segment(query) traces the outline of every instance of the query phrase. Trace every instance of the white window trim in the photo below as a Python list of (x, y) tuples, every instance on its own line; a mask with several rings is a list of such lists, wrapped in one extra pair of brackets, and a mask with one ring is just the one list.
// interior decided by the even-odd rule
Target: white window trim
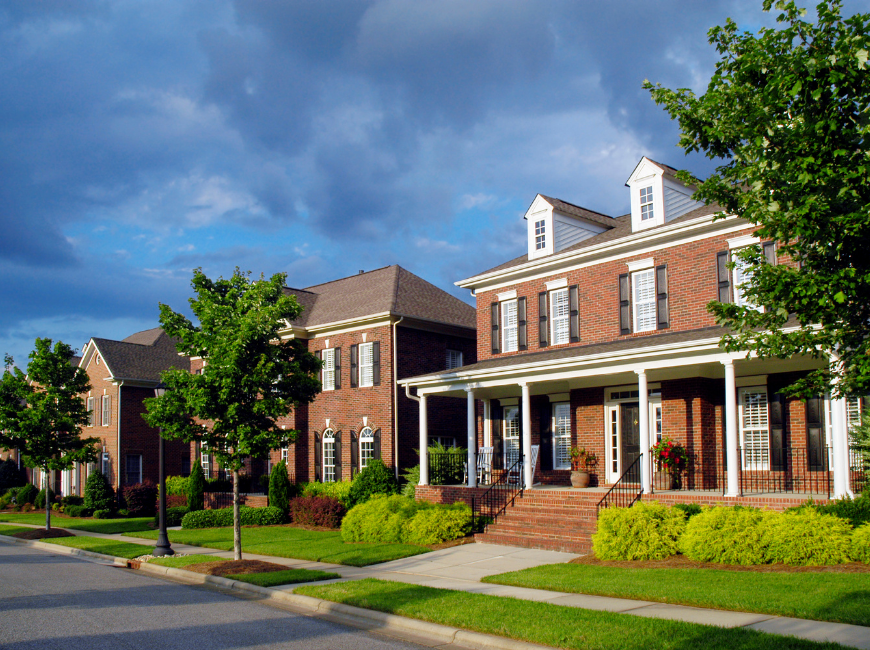
[[(334, 430), (328, 429), (323, 433), (322, 444), (322, 480), (324, 483), (336, 481), (335, 468), (335, 445)], [(328, 457), (327, 454), (327, 449), (330, 449), (332, 454), (332, 464), (327, 464)]]
[[(571, 422), (571, 414), (570, 403), (565, 402), (551, 403), (551, 423), (553, 434), (553, 443), (552, 447), (553, 455), (553, 469), (571, 469), (571, 458), (570, 454), (572, 433)], [(559, 411), (566, 411), (566, 426), (562, 427), (563, 435), (559, 435), (560, 428), (559, 423)], [(560, 442), (564, 447), (564, 456), (561, 463), (559, 458)]]
[[(518, 351), (518, 306), (516, 298), (510, 300), (506, 300), (499, 303), (499, 308), (501, 311), (501, 316), (502, 330), (501, 334), (502, 338), (502, 352), (514, 352)], [(508, 310), (512, 306), (514, 324), (509, 326), (508, 317)], [(512, 345), (509, 345), (509, 332), (513, 332), (513, 338)]]
[(323, 391), (330, 391), (335, 390), (335, 348), (327, 348), (322, 351), (322, 355), (323, 367), (321, 372), (322, 388)]
[(101, 399), (101, 422), (102, 426), (111, 426), (111, 396), (107, 395), (103, 395)]
[[(503, 419), (504, 427), (503, 435), (504, 447), (504, 466), (506, 470), (517, 461), (522, 452), (520, 448), (521, 425), (518, 406), (511, 406), (504, 409), (504, 415)], [(516, 416), (511, 418), (507, 417), (509, 412), (515, 412)], [(508, 435), (509, 430), (514, 435)]]
[[(646, 222), (654, 222), (656, 217), (655, 210), (655, 200), (654, 183), (643, 187), (639, 188), (639, 195), (640, 217), (641, 221)], [(649, 216), (644, 217), (644, 209), (646, 206), (650, 206)], [(648, 190), (648, 196), (647, 200), (644, 200), (644, 192)]]
[[(569, 297), (567, 288), (553, 290), (550, 293), (550, 303), (551, 339), (552, 345), (560, 345), (570, 343), (570, 308)], [(557, 309), (557, 297), (563, 300), (564, 313), (560, 315)]]
[[(358, 363), (358, 385), (361, 387), (372, 387), (374, 384), (373, 342), (359, 344), (358, 352), (359, 356)], [(365, 351), (368, 353), (368, 363), (363, 363), (366, 356)], [(369, 377), (365, 378), (367, 369), (369, 373)]]
[(96, 422), (95, 399), (94, 397), (89, 396), (86, 403), (87, 409), (89, 412), (89, 417), (87, 427), (90, 428), (94, 427)]
[(557, 289), (564, 288), (568, 286), (567, 278), (563, 278), (554, 280), (545, 282), (546, 290), (551, 291)]
[(651, 269), (655, 266), (654, 258), (647, 258), (639, 260), (631, 261), (626, 263), (629, 272), (632, 273), (638, 271), (644, 270)]
[(533, 222), (535, 245), (535, 250), (545, 250), (547, 246), (547, 221), (544, 217)]
[[(360, 470), (365, 469), (368, 465), (368, 461), (374, 459), (374, 433), (371, 427), (365, 426), (360, 433), (359, 442), (359, 466)], [(368, 455), (364, 452), (366, 443), (371, 445), (371, 454)]]
[(517, 291), (515, 290), (511, 290), (497, 294), (497, 301), (502, 302), (517, 298)]
[[(631, 296), (633, 328), (632, 331), (636, 333), (641, 332), (653, 331), (657, 329), (656, 305), (656, 281), (654, 269), (647, 269), (642, 271), (637, 271), (631, 274)], [(646, 277), (650, 278), (652, 287), (651, 295), (649, 299), (642, 302), (638, 301), (637, 284), (639, 277)], [(642, 327), (640, 321), (640, 307), (648, 305), (651, 309), (653, 314), (649, 318), (651, 324)]]
[[(743, 451), (743, 458), (742, 462), (744, 470), (770, 470), (770, 433), (769, 410), (769, 396), (766, 386), (755, 386), (738, 389), (738, 417), (740, 444)], [(761, 412), (764, 422), (764, 426), (746, 427), (745, 416), (744, 396), (748, 393), (765, 394), (765, 405)], [(750, 431), (758, 432), (758, 442), (747, 443), (746, 434)], [(749, 444), (753, 444), (750, 450)]]

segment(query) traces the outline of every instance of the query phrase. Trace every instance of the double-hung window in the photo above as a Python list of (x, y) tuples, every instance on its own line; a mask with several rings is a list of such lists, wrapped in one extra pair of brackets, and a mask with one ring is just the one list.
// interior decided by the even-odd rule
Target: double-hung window
[(322, 372), (322, 391), (328, 391), (335, 390), (335, 348), (331, 348), (322, 350), (322, 359), (323, 363)]
[(359, 345), (359, 387), (370, 387), (374, 385), (374, 370), (373, 343), (364, 343)]
[(142, 482), (142, 456), (138, 454), (131, 454), (126, 456), (126, 482), (128, 486)]
[(653, 186), (648, 186), (650, 187), (641, 188), (640, 193), (641, 221), (646, 221), (654, 218), (653, 199)]
[(553, 469), (571, 469), (570, 451), (571, 441), (571, 428), (570, 403), (557, 403), (552, 405), (552, 423), (554, 436), (553, 453)]
[(202, 442), (200, 450), (200, 457), (201, 467), (203, 471), (204, 478), (208, 479), (211, 478), (210, 473), (210, 456), (208, 452), (208, 448), (205, 442)]
[(546, 224), (545, 220), (540, 220), (535, 222), (535, 246), (536, 250), (543, 250), (546, 246)]
[(334, 430), (328, 429), (324, 432), (322, 441), (323, 449), (323, 482), (336, 482), (336, 464), (335, 443)]
[(734, 295), (734, 303), (739, 306), (760, 310), (760, 306), (754, 304), (745, 294), (745, 285), (751, 281), (752, 275), (751, 270), (747, 262), (735, 256), (734, 259), (733, 277)]
[(364, 427), (360, 433), (359, 441), (360, 447), (360, 452), (359, 457), (361, 470), (366, 468), (371, 460), (374, 459), (374, 455), (375, 443), (373, 431), (370, 427)]
[(446, 352), (446, 369), (449, 370), (455, 368), (461, 367), (463, 364), (463, 355), (461, 351), (449, 349)]
[(656, 305), (656, 292), (655, 269), (648, 269), (632, 273), (634, 328), (633, 332), (641, 332), (655, 330), (657, 326)]
[(519, 460), (520, 452), (520, 432), (519, 409), (516, 405), (504, 408), (504, 461), (506, 470)]
[(111, 396), (105, 394), (102, 398), (102, 426), (110, 426), (111, 422)]
[(95, 426), (96, 422), (95, 401), (95, 397), (87, 397), (88, 422), (87, 426), (91, 427)]
[(570, 309), (568, 287), (556, 290), (550, 292), (552, 332), (552, 344), (555, 345), (570, 343)]
[(739, 418), (741, 439), (744, 452), (743, 457), (743, 467), (747, 470), (769, 470), (769, 420), (767, 391), (765, 387), (740, 388), (739, 399)]
[(108, 452), (104, 451), (101, 456), (101, 472), (107, 480), (111, 482), (111, 478), (109, 474), (110, 470), (110, 456)]
[(514, 352), (518, 351), (518, 326), (517, 299), (515, 299), (505, 301), (500, 304), (501, 311), (502, 333), (502, 352)]

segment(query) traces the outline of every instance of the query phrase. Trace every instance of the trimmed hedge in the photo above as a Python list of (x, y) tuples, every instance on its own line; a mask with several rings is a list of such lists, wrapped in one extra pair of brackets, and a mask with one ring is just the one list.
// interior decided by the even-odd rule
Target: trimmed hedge
[(870, 563), (870, 524), (865, 524), (853, 530), (851, 542), (851, 555), (852, 559), (859, 562)]
[(788, 509), (792, 512), (811, 510), (824, 514), (832, 515), (845, 520), (852, 526), (857, 528), (866, 523), (870, 523), (870, 494), (866, 493), (854, 499), (847, 497), (832, 501), (827, 504), (817, 504), (811, 499), (797, 508)]
[(641, 502), (627, 508), (610, 507), (602, 510), (599, 514), (597, 532), (592, 536), (593, 548), (596, 557), (603, 560), (646, 560), (663, 559), (678, 553), (678, 541), (686, 527), (686, 519), (683, 511), (679, 509), (671, 509), (657, 503), (645, 503)]
[(189, 477), (186, 490), (187, 504), (191, 512), (196, 511), (200, 511), (204, 509), (204, 500), (205, 480), (199, 457), (194, 463)]
[(83, 497), (76, 495), (69, 495), (61, 498), (61, 505), (65, 507), (69, 505), (83, 505), (84, 501)]
[(766, 534), (767, 521), (774, 513), (739, 506), (737, 507), (712, 507), (706, 508), (687, 523), (685, 532), (680, 540), (679, 547), (682, 553), (691, 559), (699, 561), (744, 565), (763, 564), (767, 562), (769, 538)]
[(94, 519), (108, 519), (112, 518), (112, 511), (108, 509), (98, 510), (94, 511), (92, 515)]
[(290, 521), (302, 525), (326, 527), (336, 529), (340, 527), (347, 510), (341, 502), (333, 498), (324, 496), (322, 497), (297, 497), (289, 502)]
[(847, 521), (831, 515), (826, 515), (810, 509), (802, 512), (786, 513), (772, 513), (766, 519), (767, 561), (773, 563), (780, 562), (790, 565), (828, 565), (844, 563), (850, 561), (852, 538), (852, 528)]
[(301, 485), (301, 496), (310, 497), (319, 497), (326, 496), (340, 501), (343, 505), (347, 506), (350, 490), (352, 486), (352, 481), (342, 481), (329, 483), (313, 482)]
[(114, 491), (104, 475), (100, 471), (95, 471), (88, 476), (85, 486), (85, 493), (83, 505), (92, 511), (106, 509), (111, 509), (115, 504), (115, 496)]
[(366, 542), (436, 544), (465, 536), (471, 531), (471, 510), (466, 504), (438, 505), (424, 501), (416, 501), (400, 495), (374, 495), (371, 499), (351, 509), (345, 517), (341, 527), (342, 539), (346, 542)]
[(278, 508), (285, 514), (289, 512), (289, 504), (291, 496), (291, 486), (288, 475), (285, 461), (281, 460), (273, 469), (269, 477), (268, 502), (270, 506)]
[[(189, 512), (189, 508), (186, 506), (177, 506), (173, 507), (167, 507), (166, 512), (166, 527), (180, 526), (182, 522), (183, 517)], [(159, 510), (154, 519), (154, 525), (159, 527)]]
[(70, 517), (85, 517), (90, 516), (91, 510), (83, 505), (69, 505), (64, 507), (64, 514)]
[(458, 502), (451, 505), (419, 510), (409, 523), (402, 540), (408, 544), (431, 545), (447, 541), (463, 538), (471, 533), (471, 508), (463, 502)]
[(375, 494), (395, 494), (399, 492), (399, 486), (393, 471), (389, 468), (379, 459), (372, 459), (364, 469), (354, 478), (345, 503), (349, 509), (368, 500)]
[[(233, 525), (233, 507), (220, 509), (192, 511), (184, 515), (181, 521), (181, 526), (186, 529), (199, 528), (225, 527)], [(284, 523), (284, 514), (280, 509), (272, 507), (260, 508), (253, 508), (240, 506), (240, 521), (242, 526), (264, 526)]]
[(189, 479), (187, 477), (179, 476), (166, 476), (166, 491), (167, 497), (176, 496), (186, 496)]

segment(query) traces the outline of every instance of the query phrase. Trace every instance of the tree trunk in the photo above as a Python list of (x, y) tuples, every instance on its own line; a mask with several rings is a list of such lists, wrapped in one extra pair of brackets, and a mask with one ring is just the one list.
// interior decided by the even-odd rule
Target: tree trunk
[(51, 478), (51, 472), (47, 467), (44, 471), (45, 506), (45, 530), (50, 531), (50, 518), (51, 504), (49, 499)]
[(242, 560), (241, 541), (240, 508), (239, 501), (239, 472), (237, 468), (234, 468), (232, 473), (233, 479), (233, 525), (234, 529), (233, 533), (234, 545), (234, 560)]

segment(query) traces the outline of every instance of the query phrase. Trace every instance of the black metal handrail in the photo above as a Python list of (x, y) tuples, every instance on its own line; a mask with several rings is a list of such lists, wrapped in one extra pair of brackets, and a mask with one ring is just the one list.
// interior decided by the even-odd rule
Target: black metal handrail
[(612, 505), (618, 507), (629, 507), (641, 499), (642, 494), (641, 473), (642, 459), (643, 455), (642, 452), (613, 485), (599, 502), (597, 506), (597, 511)]
[[(472, 497), (472, 532), (485, 532), (486, 528), (496, 520), (499, 515), (523, 493), (523, 482), (521, 473), (524, 456), (520, 456), (516, 462), (499, 476), (479, 498)], [(509, 481), (511, 476), (520, 476), (519, 480), (515, 485)]]

